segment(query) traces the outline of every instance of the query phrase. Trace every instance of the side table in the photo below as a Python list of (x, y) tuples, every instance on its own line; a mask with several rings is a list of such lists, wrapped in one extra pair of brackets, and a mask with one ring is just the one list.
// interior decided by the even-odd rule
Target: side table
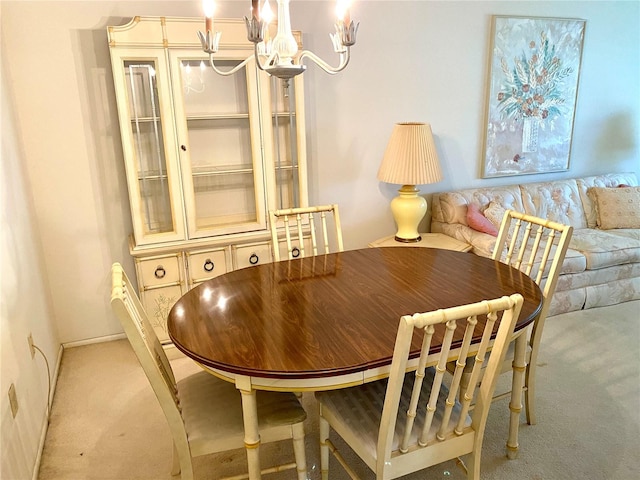
[(392, 246), (403, 247), (422, 247), (444, 249), (463, 252), (467, 252), (471, 250), (472, 246), (447, 235), (440, 233), (420, 233), (421, 238), (420, 242), (410, 243), (399, 242), (395, 240), (394, 235), (391, 235), (374, 241), (369, 243), (369, 247), (388, 247)]

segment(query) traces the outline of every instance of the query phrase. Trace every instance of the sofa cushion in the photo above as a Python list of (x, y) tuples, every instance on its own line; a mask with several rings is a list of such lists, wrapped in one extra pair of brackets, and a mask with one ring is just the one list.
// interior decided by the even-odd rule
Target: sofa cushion
[(517, 185), (501, 187), (492, 187), (462, 190), (437, 194), (434, 194), (432, 198), (432, 216), (433, 220), (446, 223), (457, 223), (468, 226), (466, 218), (468, 204), (475, 203), (479, 208), (481, 212), (488, 206), (491, 201), (495, 201), (507, 209), (512, 209), (520, 212), (524, 212), (520, 191)]
[(582, 201), (578, 189), (577, 183), (575, 179), (559, 181), (525, 184), (520, 185), (525, 213), (538, 217), (548, 219), (563, 224), (572, 226), (576, 229), (587, 228), (586, 215), (582, 205)]
[(499, 204), (495, 202), (491, 202), (484, 211), (484, 215), (495, 227), (499, 231), (507, 209), (506, 209)]
[(628, 263), (640, 262), (640, 240), (625, 236), (613, 234), (608, 231), (604, 231), (595, 229), (583, 229), (574, 231), (569, 247), (580, 252), (585, 256), (587, 269), (592, 270), (615, 265), (620, 265)]
[(560, 291), (574, 290), (579, 288), (583, 288), (591, 285), (611, 283), (621, 280), (640, 277), (640, 263), (627, 263), (629, 264), (617, 265), (595, 270), (590, 270), (568, 274), (560, 275), (556, 287), (556, 293)]
[(615, 235), (617, 235), (630, 238), (635, 239), (640, 241), (640, 229), (612, 229), (614, 230), (609, 230), (608, 233)]
[(590, 187), (616, 187), (622, 184), (633, 186), (638, 186), (638, 181), (635, 173), (614, 173), (609, 174), (580, 178), (576, 180), (587, 219), (587, 226), (590, 228), (596, 228), (596, 213), (594, 204), (587, 192)]
[(479, 207), (473, 203), (469, 203), (467, 213), (467, 218), (466, 218), (468, 226), (477, 231), (488, 234), (494, 236), (498, 236), (498, 230), (491, 221), (480, 212)]
[(640, 187), (616, 188), (592, 187), (588, 189), (588, 194), (595, 205), (596, 215), (596, 223), (598, 227), (604, 230), (624, 228), (640, 228)]
[[(568, 248), (565, 254), (565, 258), (560, 269), (560, 275), (573, 274), (584, 272), (587, 264), (585, 256), (579, 251)], [(539, 249), (536, 253), (531, 272), (531, 276), (537, 275), (544, 251)], [(524, 253), (521, 270), (525, 271), (527, 262), (531, 255), (532, 247), (535, 239), (530, 239)], [(546, 278), (551, 266), (551, 261), (545, 267), (542, 278)], [(508, 245), (505, 245), (505, 249), (500, 260), (504, 262)], [(553, 245), (550, 254), (551, 258), (555, 255), (556, 245)], [(517, 257), (513, 257), (511, 263), (513, 267), (517, 262)]]

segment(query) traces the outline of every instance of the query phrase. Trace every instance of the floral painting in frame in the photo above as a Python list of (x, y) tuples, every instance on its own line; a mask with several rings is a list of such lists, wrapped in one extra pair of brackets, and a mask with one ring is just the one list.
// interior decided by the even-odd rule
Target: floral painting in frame
[(565, 171), (569, 169), (569, 163), (585, 25), (585, 20), (575, 19), (493, 16), (487, 103), (487, 120), (484, 144), (483, 178)]

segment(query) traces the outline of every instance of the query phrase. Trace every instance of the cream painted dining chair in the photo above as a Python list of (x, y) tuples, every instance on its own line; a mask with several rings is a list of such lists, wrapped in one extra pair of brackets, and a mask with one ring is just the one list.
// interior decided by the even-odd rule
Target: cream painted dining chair
[[(241, 395), (232, 383), (223, 381), (204, 371), (196, 373), (176, 382), (170, 363), (149, 322), (143, 307), (121, 265), (115, 262), (112, 267), (112, 285), (111, 304), (156, 395), (170, 428), (174, 447), (172, 475), (180, 473), (182, 480), (193, 480), (192, 458), (199, 456), (245, 447)], [(257, 395), (260, 438), (262, 443), (293, 439), (295, 463), (265, 469), (262, 473), (297, 468), (297, 479), (302, 480), (307, 478), (305, 458), (303, 422), (307, 416), (294, 394), (260, 391)]]
[(281, 261), (279, 237), (283, 234), (286, 244), (288, 259), (311, 256), (339, 251), (344, 251), (338, 204), (322, 206), (314, 206), (270, 211), (270, 226), (274, 261)]
[[(544, 326), (559, 276), (573, 232), (573, 227), (511, 210), (507, 210), (504, 216), (494, 249), (492, 258), (517, 268), (533, 278), (543, 293), (543, 302), (541, 311), (534, 323), (526, 345), (526, 363), (523, 388), (525, 396), (527, 423), (536, 424), (535, 409), (535, 383), (537, 362)], [(503, 366), (503, 372), (513, 372), (512, 362), (515, 357), (511, 356)], [(512, 393), (506, 392), (494, 399), (504, 398)], [(520, 406), (513, 405), (509, 407), (517, 409), (518, 416)], [(521, 369), (521, 364), (514, 367)]]
[[(513, 422), (517, 422), (522, 407), (514, 398), (519, 388), (524, 392), (527, 424), (536, 424), (535, 407), (535, 386), (537, 361), (545, 322), (573, 231), (573, 227), (511, 210), (507, 210), (504, 215), (493, 252), (492, 258), (508, 264), (522, 271), (534, 279), (541, 289), (543, 296), (541, 312), (536, 319), (530, 332), (521, 346), (525, 349), (525, 364), (516, 364), (516, 359), (522, 356), (516, 354), (517, 342), (512, 342), (502, 367), (502, 373), (509, 373), (513, 374), (512, 389), (494, 396), (494, 400), (511, 397), (510, 407)], [(470, 375), (464, 375), (462, 391), (463, 393)], [(454, 365), (449, 363), (448, 370), (453, 371)], [(518, 446), (507, 446), (512, 450)]]
[[(316, 393), (320, 411), (321, 470), (323, 480), (329, 479), (329, 450), (333, 453), (352, 478), (358, 478), (328, 438), (331, 427), (375, 473), (378, 480), (396, 478), (468, 454), (467, 479), (479, 480), (481, 451), (484, 431), (498, 372), (522, 306), (523, 298), (519, 293), (508, 297), (414, 315), (401, 317), (396, 339), (389, 378), (350, 388)], [(475, 407), (469, 416), (470, 399), (461, 403), (457, 401), (459, 384), (468, 354), (477, 351), (472, 373), (472, 380), (478, 377), (486, 356), (489, 355), (483, 382), (479, 385)], [(419, 359), (409, 359), (413, 334), (423, 335), (422, 346)], [(452, 377), (445, 376), (447, 360), (452, 358), (459, 359), (459, 364)], [(439, 352), (429, 353), (432, 336), (443, 336), (442, 346)], [(471, 345), (475, 327), (483, 333), (479, 345)], [(490, 338), (498, 319), (500, 323), (492, 346)], [(462, 342), (459, 348), (452, 348), (454, 333)], [(474, 397), (477, 383), (473, 381), (467, 395)], [(412, 366), (416, 372), (406, 373)], [(425, 366), (435, 364), (435, 368)]]

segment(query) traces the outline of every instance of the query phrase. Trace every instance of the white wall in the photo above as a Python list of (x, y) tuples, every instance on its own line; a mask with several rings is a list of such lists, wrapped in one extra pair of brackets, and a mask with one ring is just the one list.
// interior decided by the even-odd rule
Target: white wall
[[(2, 161), (0, 179), (0, 239), (0, 423), (0, 449), (1, 455), (0, 478), (7, 480), (31, 478), (39, 445), (45, 430), (48, 387), (46, 364), (39, 351), (32, 360), (27, 338), (31, 332), (35, 344), (39, 347), (50, 363), (52, 377), (55, 372), (60, 347), (50, 302), (47, 271), (43, 266), (42, 247), (35, 220), (31, 193), (25, 173), (25, 158), (22, 148), (22, 142), (14, 128), (14, 108), (10, 85), (6, 83), (4, 55), (2, 61), (1, 89)], [(7, 394), (12, 383), (15, 387), (18, 406), (17, 416), (13, 419)]]
[[(362, 23), (349, 68), (333, 77), (311, 65), (305, 76), (311, 202), (340, 204), (346, 248), (364, 247), (371, 240), (395, 232), (389, 205), (397, 187), (376, 181), (378, 166), (394, 123), (401, 121), (431, 122), (446, 178), (441, 183), (422, 187), (424, 194), (452, 189), (574, 177), (613, 171), (640, 171), (640, 2), (500, 1), (355, 1), (351, 16)], [(106, 26), (124, 24), (134, 15), (167, 16), (200, 16), (200, 1), (2, 1), (3, 120), (2, 129), (3, 198), (2, 333), (2, 479), (7, 461), (21, 473), (34, 466), (34, 450), (46, 395), (41, 363), (35, 368), (25, 341), (29, 330), (51, 360), (60, 342), (73, 342), (120, 333), (121, 328), (109, 309), (110, 264), (119, 260), (133, 276), (133, 263), (128, 253), (127, 239), (131, 225), (106, 33)], [(486, 180), (479, 178), (490, 20), (492, 14), (583, 18), (587, 21), (570, 171), (561, 173)], [(303, 30), (305, 46), (324, 57), (332, 57), (327, 33), (332, 29), (333, 2), (292, 1), (293, 28)], [(13, 380), (22, 399), (22, 418), (10, 419), (6, 391)], [(220, 4), (220, 16), (237, 17), (247, 13), (249, 1)]]
[[(388, 204), (398, 186), (377, 182), (376, 173), (394, 123), (404, 121), (422, 121), (431, 123), (443, 168), (444, 180), (438, 184), (425, 186), (420, 190), (425, 193), (472, 187), (567, 178), (612, 171), (640, 171), (640, 26), (640, 4), (636, 2), (540, 2), (425, 1), (421, 2), (356, 2), (352, 13), (361, 23), (350, 66), (333, 78), (310, 66), (307, 76), (309, 141), (312, 161), (312, 191), (320, 203), (338, 201), (344, 219), (346, 246), (350, 248), (366, 245), (367, 241), (394, 231), (394, 224)], [(480, 179), (491, 14), (577, 18), (587, 20), (570, 170), (562, 173), (490, 179)], [(324, 13), (326, 5), (299, 3), (297, 10), (304, 9), (305, 15), (295, 27), (315, 34), (305, 36), (306, 46), (325, 51), (330, 48), (321, 32), (327, 28)]]
[[(639, 2), (418, 2), (355, 2), (351, 15), (362, 23), (349, 68), (333, 77), (311, 65), (305, 74), (311, 203), (337, 202), (341, 205), (346, 248), (356, 248), (395, 230), (388, 204), (398, 186), (379, 183), (375, 175), (394, 122), (403, 121), (431, 122), (444, 169), (444, 181), (421, 188), (425, 194), (449, 189), (568, 177), (612, 171), (637, 171), (640, 137)], [(14, 93), (19, 132), (25, 140), (22, 147), (36, 207), (36, 219), (45, 249), (45, 260), (61, 342), (71, 342), (121, 332), (108, 304), (109, 266), (117, 259), (134, 275), (126, 241), (131, 225), (105, 26), (123, 24), (133, 15), (200, 16), (199, 0), (175, 2), (97, 1), (71, 2), (2, 2), (5, 57)], [(491, 14), (529, 15), (585, 18), (587, 22), (570, 172), (487, 180), (479, 178), (490, 19)], [(292, 1), (293, 27), (303, 30), (305, 46), (330, 59), (332, 53), (327, 33), (332, 28), (333, 2)], [(220, 16), (238, 17), (246, 13), (249, 1), (219, 5)], [(620, 124), (630, 131), (632, 148), (617, 149)]]
[[(479, 179), (490, 14), (536, 15), (585, 18), (587, 23), (571, 164), (568, 173), (527, 176), (526, 182), (612, 171), (638, 171), (638, 145), (640, 141), (639, 2), (356, 2), (351, 15), (362, 22), (351, 64), (344, 72), (331, 77), (312, 65), (306, 75), (307, 113), (311, 202), (336, 202), (341, 205), (346, 248), (356, 248), (395, 230), (388, 204), (398, 187), (377, 182), (376, 172), (393, 124), (403, 120), (431, 122), (443, 165), (445, 179), (439, 184), (422, 187), (424, 193), (466, 187), (512, 183), (523, 178)], [(200, 1), (176, 2), (95, 1), (73, 2), (2, 2), (3, 49), (14, 94), (19, 133), (25, 140), (22, 147), (35, 204), (36, 218), (45, 251), (45, 260), (61, 342), (69, 342), (121, 332), (108, 304), (109, 268), (112, 261), (121, 261), (132, 275), (133, 267), (126, 240), (131, 228), (105, 26), (124, 23), (133, 15), (200, 15)], [(304, 30), (304, 44), (325, 56), (331, 55), (327, 33), (332, 26), (333, 3), (293, 1), (292, 8), (293, 27)], [(220, 5), (219, 11), (234, 18), (247, 12), (247, 1)], [(619, 125), (631, 131), (632, 148), (618, 150)]]

